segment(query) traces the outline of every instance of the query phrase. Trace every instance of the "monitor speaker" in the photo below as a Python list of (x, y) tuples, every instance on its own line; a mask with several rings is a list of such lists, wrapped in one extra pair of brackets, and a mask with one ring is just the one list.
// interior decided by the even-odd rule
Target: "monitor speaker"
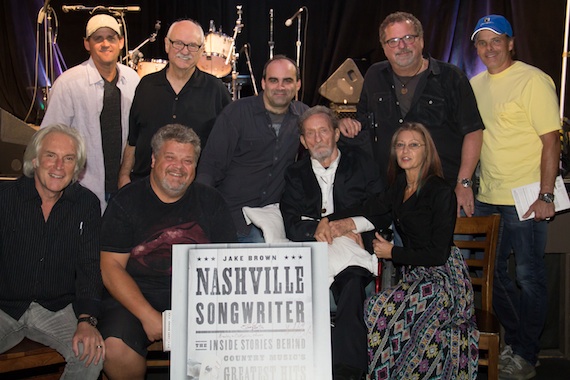
[(354, 61), (349, 57), (321, 86), (319, 89), (319, 94), (336, 104), (354, 104), (358, 103), (364, 80), (363, 76)]
[(0, 176), (8, 177), (13, 176), (19, 176), (22, 172), (23, 160), (23, 156), (26, 146), (37, 129), (27, 124), (13, 115), (0, 108)]

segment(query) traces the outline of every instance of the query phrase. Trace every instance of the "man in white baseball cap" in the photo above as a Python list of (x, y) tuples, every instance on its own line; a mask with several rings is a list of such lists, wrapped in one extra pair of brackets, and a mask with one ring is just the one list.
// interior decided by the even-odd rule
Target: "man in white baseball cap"
[(99, 14), (92, 17), (88, 22), (86, 28), (86, 34), (85, 38), (87, 39), (96, 31), (101, 28), (109, 28), (115, 31), (122, 39), (121, 27), (118, 22), (115, 18), (109, 15), (103, 14)]
[(122, 158), (122, 154), (128, 135), (128, 119), (134, 93), (139, 81), (139, 76), (134, 70), (117, 62), (124, 45), (124, 40), (122, 28), (115, 18), (106, 14), (98, 14), (91, 17), (86, 26), (84, 46), (91, 56), (87, 61), (64, 72), (55, 82), (50, 93), (48, 106), (41, 127), (59, 123), (76, 128), (84, 138), (87, 146), (87, 163), (85, 171), (80, 175), (80, 183), (95, 193), (98, 197), (103, 211), (111, 194), (117, 190), (118, 174)]

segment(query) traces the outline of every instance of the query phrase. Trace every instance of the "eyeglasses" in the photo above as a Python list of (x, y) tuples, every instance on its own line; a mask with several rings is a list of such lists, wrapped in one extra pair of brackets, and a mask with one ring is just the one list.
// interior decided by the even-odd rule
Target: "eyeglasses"
[(419, 35), (406, 35), (402, 37), (392, 38), (384, 42), (391, 48), (395, 48), (399, 46), (400, 41), (404, 42), (405, 45), (412, 45), (416, 42), (415, 41), (417, 37), (418, 39)]
[(185, 47), (187, 48), (189, 52), (196, 52), (203, 46), (192, 43), (186, 44), (181, 41), (174, 41), (169, 38), (168, 39), (175, 50), (180, 51), (184, 49)]
[(416, 150), (425, 145), (426, 144), (422, 144), (415, 142), (414, 142), (407, 144), (400, 142), (393, 145), (396, 150), (402, 150), (406, 147), (410, 150)]

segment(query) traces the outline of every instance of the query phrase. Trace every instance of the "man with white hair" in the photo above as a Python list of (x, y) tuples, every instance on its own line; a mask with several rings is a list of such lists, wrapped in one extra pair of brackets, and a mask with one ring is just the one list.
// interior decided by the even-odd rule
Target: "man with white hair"
[(86, 162), (85, 143), (75, 129), (61, 125), (51, 125), (42, 129), (34, 135), (24, 154), (24, 176), (15, 181), (0, 182), (0, 353), (12, 348), (25, 338), (33, 340), (56, 349), (68, 362), (61, 379), (97, 380), (101, 370), (105, 353), (103, 339), (96, 327), (103, 287), (99, 264), (100, 206), (96, 196), (76, 181)]
[[(316, 233), (319, 222), (334, 213), (360, 206), (369, 198), (382, 191), (384, 186), (380, 178), (379, 171), (372, 158), (357, 147), (344, 147), (340, 149), (336, 146), (340, 136), (337, 118), (329, 108), (322, 106), (315, 106), (302, 114), (299, 119), (300, 142), (308, 149), (311, 157), (306, 157), (288, 167), (285, 176), (285, 187), (280, 204), (287, 237), (294, 241), (324, 241), (332, 243), (332, 237)], [(372, 279), (371, 271), (346, 258), (344, 262), (350, 264), (335, 275), (331, 288), (337, 307), (334, 327), (331, 331), (333, 359), (333, 375), (336, 380), (360, 379), (367, 371), (367, 330), (363, 318), (364, 312), (365, 288)], [(358, 231), (370, 231), (359, 236), (351, 233), (351, 238), (361, 243), (368, 249), (369, 253), (373, 252), (372, 243), (374, 236), (374, 223), (380, 224), (383, 217), (370, 221), (362, 217), (354, 218)], [(346, 254), (342, 257), (355, 256), (355, 252), (341, 245)], [(372, 263), (372, 256), (362, 251), (364, 257), (371, 256), (370, 260), (365, 259), (359, 263)], [(329, 261), (334, 255), (329, 253)]]
[(167, 124), (178, 123), (192, 128), (200, 138), (203, 147), (205, 146), (217, 116), (231, 100), (229, 92), (221, 80), (207, 73), (200, 71), (196, 66), (204, 50), (204, 35), (202, 27), (195, 21), (187, 19), (174, 22), (169, 29), (164, 41), (169, 63), (163, 70), (144, 76), (136, 92), (131, 111), (128, 144), (125, 148), (119, 179), (120, 188), (132, 180), (143, 178), (149, 174), (151, 169), (151, 139), (158, 129)]
[(97, 14), (87, 22), (84, 46), (91, 56), (87, 61), (66, 71), (55, 81), (50, 94), (48, 107), (41, 128), (56, 123), (65, 124), (78, 130), (85, 140), (88, 156), (85, 172), (80, 175), (80, 183), (92, 191), (99, 197), (103, 211), (110, 196), (118, 189), (118, 175), (122, 157), (122, 152), (127, 140), (129, 112), (136, 88), (139, 82), (139, 76), (134, 70), (117, 62), (124, 45), (124, 38), (119, 24), (115, 18), (105, 14)]

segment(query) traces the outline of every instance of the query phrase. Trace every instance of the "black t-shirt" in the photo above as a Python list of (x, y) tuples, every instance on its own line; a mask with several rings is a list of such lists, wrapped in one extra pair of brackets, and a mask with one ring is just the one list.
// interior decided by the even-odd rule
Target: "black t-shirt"
[(215, 189), (194, 182), (181, 199), (173, 203), (164, 203), (154, 194), (148, 177), (134, 182), (120, 190), (110, 201), (103, 217), (101, 243), (102, 251), (130, 254), (126, 269), (143, 291), (148, 290), (171, 289), (171, 244), (227, 243), (236, 241), (235, 229), (225, 201)]

